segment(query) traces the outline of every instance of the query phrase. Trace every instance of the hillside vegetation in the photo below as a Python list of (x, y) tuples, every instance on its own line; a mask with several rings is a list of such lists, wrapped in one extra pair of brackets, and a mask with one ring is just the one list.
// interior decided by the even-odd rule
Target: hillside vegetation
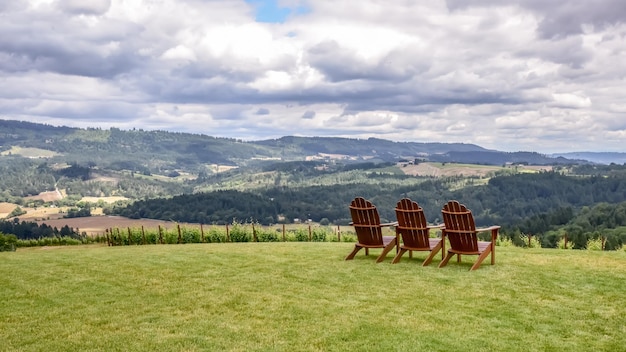
[[(376, 204), (384, 220), (393, 220), (395, 203), (402, 197), (409, 197), (422, 204), (431, 223), (440, 223), (440, 208), (448, 199), (457, 199), (473, 210), (479, 225), (499, 224), (503, 226), (503, 234), (518, 243), (524, 235), (537, 236), (545, 247), (554, 247), (566, 234), (578, 248), (584, 248), (589, 239), (606, 238), (608, 249), (620, 247), (625, 242), (624, 219), (619, 215), (626, 200), (625, 179), (626, 167), (622, 165), (601, 165), (579, 160), (556, 158), (530, 152), (504, 153), (469, 144), (419, 143), (394, 142), (372, 138), (365, 140), (341, 138), (304, 137), (286, 137), (263, 141), (247, 141), (162, 131), (82, 129), (0, 120), (0, 202), (9, 202), (27, 213), (32, 209), (53, 206), (64, 211), (63, 216), (84, 216), (96, 211), (129, 217), (212, 224), (224, 224), (236, 221), (254, 222), (266, 225), (310, 220), (330, 224), (349, 224), (347, 205), (356, 195), (366, 197)], [(111, 204), (104, 199), (121, 199)]]

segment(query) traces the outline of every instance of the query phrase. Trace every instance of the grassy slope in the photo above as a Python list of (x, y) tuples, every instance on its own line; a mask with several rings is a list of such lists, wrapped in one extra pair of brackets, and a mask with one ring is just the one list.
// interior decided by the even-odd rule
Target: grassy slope
[(158, 351), (378, 351), (382, 350), (545, 351), (610, 351), (622, 349), (626, 342), (626, 307), (623, 296), (626, 273), (626, 252), (577, 251), (499, 247), (496, 266), (485, 264), (476, 272), (468, 272), (472, 257), (438, 270), (436, 260), (428, 267), (421, 267), (421, 253), (396, 265), (374, 263), (376, 251), (366, 258), (361, 252), (353, 262), (342, 261), (353, 245), (346, 243), (236, 243), (228, 244), (171, 245), (131, 247), (88, 247), (20, 249), (12, 253), (0, 253), (0, 339), (3, 351), (84, 351), (89, 350)]

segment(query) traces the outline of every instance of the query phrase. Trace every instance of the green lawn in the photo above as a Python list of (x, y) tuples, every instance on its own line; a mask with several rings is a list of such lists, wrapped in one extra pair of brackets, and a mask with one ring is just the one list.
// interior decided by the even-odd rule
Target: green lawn
[(354, 261), (342, 261), (354, 244), (287, 242), (131, 246), (113, 247), (86, 246), (30, 248), (0, 253), (0, 351), (454, 351), (620, 351), (626, 346), (626, 251), (608, 252), (497, 247), (497, 264), (491, 267), (488, 260), (475, 272), (468, 271), (474, 257), (465, 257), (460, 265), (454, 259), (446, 268), (438, 269), (439, 257), (428, 267), (421, 267), (422, 254), (416, 253), (412, 260), (405, 256), (399, 264), (390, 265), (391, 256), (381, 264), (374, 264), (377, 251), (366, 257), (360, 252)]

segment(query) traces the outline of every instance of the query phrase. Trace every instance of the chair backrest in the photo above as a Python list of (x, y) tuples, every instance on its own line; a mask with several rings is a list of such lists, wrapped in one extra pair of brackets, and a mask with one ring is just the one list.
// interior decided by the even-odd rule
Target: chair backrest
[(473, 216), (470, 210), (464, 205), (455, 200), (451, 200), (442, 208), (442, 214), (444, 221), (446, 235), (449, 239), (451, 248), (459, 251), (470, 252), (478, 252), (478, 242), (476, 228)]
[(383, 243), (382, 230), (380, 224), (380, 219), (379, 214), (375, 206), (369, 201), (361, 197), (357, 197), (350, 204), (350, 210), (352, 221), (352, 226), (354, 227), (358, 240), (358, 242), (364, 245), (382, 245)]
[(397, 232), (402, 236), (403, 244), (408, 247), (417, 248), (429, 248), (429, 235), (428, 224), (425, 217), (423, 209), (418, 203), (407, 198), (399, 200), (395, 209), (398, 225), (396, 228)]

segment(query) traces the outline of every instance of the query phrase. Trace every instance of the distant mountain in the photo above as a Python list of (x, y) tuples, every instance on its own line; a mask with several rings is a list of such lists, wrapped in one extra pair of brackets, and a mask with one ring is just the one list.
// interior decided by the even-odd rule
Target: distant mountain
[[(520, 163), (546, 165), (586, 163), (582, 158), (593, 154), (571, 154), (577, 159), (570, 159), (560, 155), (554, 157), (533, 152), (520, 152), (510, 153), (487, 149), (473, 144), (451, 143), (396, 142), (377, 138), (357, 139), (330, 137), (304, 137), (288, 136), (276, 139), (245, 142), (235, 139), (212, 137), (206, 135), (160, 131), (130, 130), (90, 128), (84, 129), (54, 126), (20, 121), (0, 120), (0, 150), (4, 155), (20, 153), (14, 148), (31, 148), (29, 157), (46, 157), (52, 152), (51, 162), (60, 163), (64, 162), (103, 169), (126, 170), (148, 174), (152, 173), (166, 175), (181, 171), (196, 174), (206, 166), (213, 164), (235, 166), (243, 166), (266, 160), (272, 162), (330, 158), (343, 159), (347, 163), (365, 160), (372, 162), (393, 162), (416, 159), (428, 161), (467, 163), (491, 165), (502, 165), (508, 163)], [(626, 160), (626, 153), (621, 156)]]
[(607, 165), (613, 163), (622, 165), (626, 163), (626, 153), (618, 152), (571, 152), (567, 153), (562, 153), (552, 154), (553, 157), (561, 157), (569, 159), (580, 159), (587, 160), (594, 163), (607, 164)]
[(428, 160), (438, 162), (451, 162), (473, 164), (498, 165), (503, 165), (508, 163), (513, 164), (546, 165), (560, 165), (583, 164), (590, 163), (586, 160), (576, 159), (569, 159), (562, 157), (553, 157), (534, 152), (509, 152), (487, 151), (451, 151), (444, 154), (437, 154), (429, 156)]
[(432, 154), (447, 153), (453, 151), (476, 152), (488, 151), (486, 149), (473, 144), (453, 143), (431, 143), (409, 142), (395, 142), (387, 140), (375, 138), (361, 139), (355, 139), (332, 137), (304, 137), (286, 136), (278, 139), (265, 140), (252, 142), (252, 143), (269, 147), (283, 149), (287, 155), (301, 155), (334, 154), (344, 155), (367, 158), (377, 158), (387, 161), (393, 161), (403, 157), (427, 156)]

